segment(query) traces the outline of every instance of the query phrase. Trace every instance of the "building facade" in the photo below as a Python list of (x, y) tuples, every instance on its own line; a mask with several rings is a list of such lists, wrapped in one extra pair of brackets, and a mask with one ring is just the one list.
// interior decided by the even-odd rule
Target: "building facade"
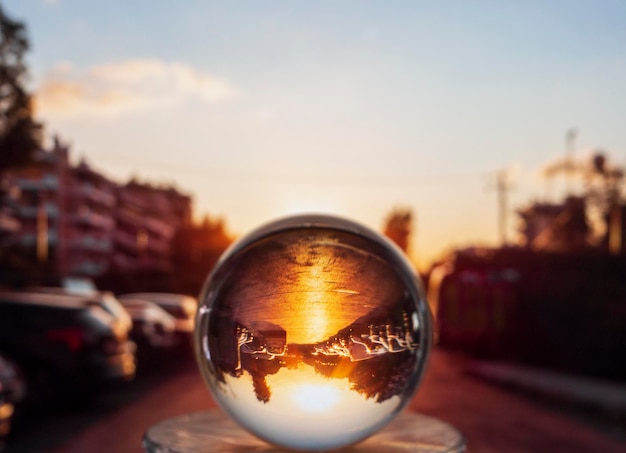
[(20, 223), (16, 216), (17, 203), (19, 198), (19, 189), (16, 184), (14, 178), (8, 175), (0, 175), (0, 242), (14, 234), (20, 229)]
[(70, 164), (70, 148), (56, 139), (51, 150), (38, 152), (30, 166), (15, 171), (11, 176), (19, 190), (14, 219), (19, 225), (12, 233), (12, 242), (18, 245), (36, 261), (50, 265), (60, 277), (74, 276), (97, 277), (113, 270), (129, 271), (150, 270), (170, 270), (171, 241), (177, 229), (191, 221), (191, 198), (170, 187), (156, 187), (132, 181), (126, 184), (118, 184), (95, 170), (83, 161), (76, 165)]
[(176, 231), (191, 222), (191, 198), (171, 188), (161, 188), (132, 181), (117, 188), (117, 204), (115, 214), (116, 225), (114, 238), (113, 265), (116, 269), (122, 271), (135, 269), (154, 270), (166, 272), (171, 270), (171, 243)]

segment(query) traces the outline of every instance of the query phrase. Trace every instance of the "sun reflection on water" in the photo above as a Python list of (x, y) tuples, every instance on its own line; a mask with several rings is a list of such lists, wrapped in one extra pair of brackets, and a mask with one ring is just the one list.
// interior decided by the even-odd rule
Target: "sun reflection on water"
[(309, 306), (310, 314), (307, 318), (306, 332), (305, 334), (308, 340), (319, 341), (328, 335), (329, 325), (328, 308), (329, 304), (327, 291), (325, 291), (327, 284), (321, 268), (317, 263), (315, 265), (306, 267), (306, 271), (301, 273), (298, 277), (297, 286), (304, 296), (304, 302)]
[(245, 426), (258, 434), (279, 435), (285, 438), (302, 441), (321, 432), (329, 439), (351, 438), (358, 435), (360, 429), (346, 430), (347, 420), (353, 426), (366, 428), (378, 424), (390, 416), (399, 404), (399, 396), (395, 396), (382, 403), (378, 403), (367, 397), (352, 390), (348, 379), (329, 379), (319, 375), (309, 366), (303, 365), (293, 369), (281, 369), (277, 374), (267, 376), (269, 387), (280, 390), (274, 392), (270, 401), (266, 403), (260, 402), (254, 395), (252, 377), (246, 372), (239, 378), (225, 377), (229, 389), (228, 396), (219, 393), (217, 397), (235, 398), (240, 404), (230, 408), (236, 410), (236, 417)]

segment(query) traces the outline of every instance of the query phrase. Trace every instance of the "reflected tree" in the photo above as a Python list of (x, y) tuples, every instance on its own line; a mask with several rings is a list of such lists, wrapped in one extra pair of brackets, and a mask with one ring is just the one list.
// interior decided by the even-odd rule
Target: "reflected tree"
[(384, 357), (378, 357), (368, 360), (367, 363), (362, 362), (358, 362), (353, 372), (350, 376), (350, 381), (354, 390), (362, 394), (368, 398), (374, 398), (376, 402), (381, 403), (396, 395), (400, 395), (404, 392), (409, 378), (416, 364), (415, 356), (406, 351), (400, 354), (388, 355)]

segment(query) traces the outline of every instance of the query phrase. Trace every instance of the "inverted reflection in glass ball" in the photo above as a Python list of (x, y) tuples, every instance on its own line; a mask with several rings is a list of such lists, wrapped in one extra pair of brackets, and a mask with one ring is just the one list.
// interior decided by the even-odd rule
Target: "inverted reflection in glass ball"
[(401, 253), (388, 242), (367, 228), (347, 220), (326, 216), (300, 216), (284, 219), (262, 227), (241, 240), (224, 255), (207, 281), (200, 299), (195, 339), (197, 359), (204, 378), (220, 406), (249, 431), (273, 444), (301, 450), (325, 450), (355, 443), (374, 433), (403, 408), (416, 390), (431, 344), (430, 316), (416, 274)]

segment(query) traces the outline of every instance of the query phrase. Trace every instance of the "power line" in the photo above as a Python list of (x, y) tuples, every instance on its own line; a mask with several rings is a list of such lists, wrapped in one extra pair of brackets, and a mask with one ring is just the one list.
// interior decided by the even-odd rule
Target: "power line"
[[(456, 172), (436, 174), (406, 175), (395, 176), (378, 174), (360, 175), (349, 175), (301, 173), (286, 173), (259, 171), (245, 171), (228, 168), (205, 167), (198, 165), (186, 165), (178, 163), (165, 162), (159, 163), (153, 160), (148, 163), (142, 161), (139, 168), (153, 172), (162, 172), (165, 167), (171, 173), (185, 174), (190, 176), (203, 177), (213, 179), (226, 180), (230, 182), (249, 183), (316, 185), (320, 184), (338, 186), (386, 186), (390, 187), (405, 186), (421, 186), (458, 185), (476, 181), (485, 176), (483, 172)], [(128, 156), (118, 156), (107, 154), (109, 164), (122, 166), (128, 170), (129, 162)], [(115, 163), (118, 157), (124, 162)]]

